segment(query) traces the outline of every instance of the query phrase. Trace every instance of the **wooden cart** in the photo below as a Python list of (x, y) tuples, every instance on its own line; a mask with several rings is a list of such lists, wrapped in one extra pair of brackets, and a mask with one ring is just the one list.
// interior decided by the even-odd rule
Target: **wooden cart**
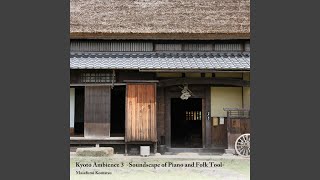
[(224, 108), (225, 111), (227, 111), (227, 120), (228, 126), (227, 124), (228, 138), (228, 149), (234, 149), (235, 153), (238, 155), (245, 157), (249, 157), (250, 155), (250, 110), (248, 109), (232, 108)]

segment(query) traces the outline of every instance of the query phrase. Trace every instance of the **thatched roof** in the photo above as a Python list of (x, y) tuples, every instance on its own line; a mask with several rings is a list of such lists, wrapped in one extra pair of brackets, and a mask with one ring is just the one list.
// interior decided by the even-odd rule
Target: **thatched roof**
[(162, 39), (171, 39), (173, 34), (183, 38), (196, 39), (205, 39), (209, 38), (222, 39), (249, 38), (250, 34), (250, 0), (70, 0), (70, 28), (71, 38), (104, 38), (108, 39), (113, 38), (129, 38)]

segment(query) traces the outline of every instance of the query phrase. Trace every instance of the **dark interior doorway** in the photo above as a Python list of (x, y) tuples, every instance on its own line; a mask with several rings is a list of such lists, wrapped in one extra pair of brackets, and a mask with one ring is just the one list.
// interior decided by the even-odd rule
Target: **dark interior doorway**
[(182, 100), (179, 98), (172, 98), (171, 101), (171, 146), (178, 148), (202, 148), (202, 98), (190, 98), (187, 100)]
[(75, 87), (75, 111), (74, 132), (74, 136), (84, 136), (84, 87)]
[(125, 101), (126, 87), (124, 86), (115, 86), (111, 91), (111, 122), (110, 127), (111, 125), (110, 132), (110, 136), (113, 137), (124, 137), (125, 133)]

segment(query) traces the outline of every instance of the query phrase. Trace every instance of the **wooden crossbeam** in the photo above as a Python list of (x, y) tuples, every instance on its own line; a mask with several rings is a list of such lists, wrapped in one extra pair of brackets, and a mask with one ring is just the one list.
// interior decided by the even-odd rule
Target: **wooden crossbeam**
[(219, 78), (213, 77), (207, 78), (204, 77), (200, 78), (176, 78), (172, 79), (160, 80), (158, 86), (163, 87), (179, 85), (184, 84), (205, 85), (203, 84), (212, 85), (231, 85), (236, 86), (249, 87), (250, 85), (250, 81), (242, 80), (243, 79), (225, 78)]

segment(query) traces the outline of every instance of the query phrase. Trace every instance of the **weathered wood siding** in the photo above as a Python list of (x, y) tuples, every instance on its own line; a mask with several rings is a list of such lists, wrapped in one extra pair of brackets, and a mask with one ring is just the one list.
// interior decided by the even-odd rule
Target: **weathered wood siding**
[(146, 72), (130, 71), (116, 71), (118, 72), (116, 76), (116, 81), (120, 83), (121, 83), (126, 80), (154, 80), (156, 75), (155, 73)]
[(230, 125), (230, 129), (228, 133), (228, 148), (231, 149), (235, 149), (234, 144), (236, 140), (241, 134), (250, 133), (250, 119), (233, 119), (228, 122), (228, 123), (232, 123)]
[(212, 130), (212, 145), (216, 147), (226, 147), (227, 145), (227, 126), (226, 122), (223, 124), (218, 124), (217, 126), (213, 126), (211, 130)]
[(111, 95), (111, 91), (110, 86), (86, 86), (85, 89), (85, 103), (84, 126), (84, 136), (87, 137), (110, 137), (110, 109)]
[(165, 139), (163, 139), (161, 140), (161, 136), (165, 136), (166, 135), (165, 128), (165, 95), (164, 97), (165, 92), (164, 88), (158, 87), (157, 90), (157, 113), (156, 111), (157, 117), (157, 128), (158, 140), (162, 142), (160, 142), (160, 144), (164, 144), (165, 143)]
[(125, 137), (126, 142), (139, 141), (148, 141), (157, 142), (156, 114), (156, 90), (155, 84), (127, 84), (126, 103), (126, 139)]

